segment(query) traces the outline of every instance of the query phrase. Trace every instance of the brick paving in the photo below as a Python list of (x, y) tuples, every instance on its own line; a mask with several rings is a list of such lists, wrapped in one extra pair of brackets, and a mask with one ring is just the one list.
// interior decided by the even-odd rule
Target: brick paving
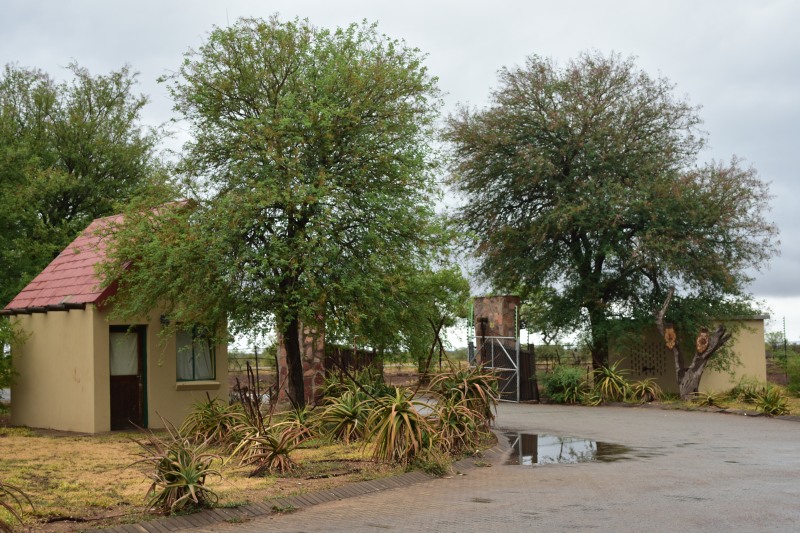
[[(217, 510), (190, 516), (196, 521), (203, 520), (206, 524), (192, 527), (200, 533), (345, 531), (351, 533), (391, 530), (452, 532), (579, 531), (796, 531), (800, 530), (800, 434), (795, 421), (704, 413), (606, 407), (600, 408), (504, 404), (499, 408), (498, 429), (579, 437), (626, 446), (631, 451), (619, 461), (561, 465), (520, 466), (503, 464), (502, 457), (510, 450), (504, 441), (482, 461), (461, 462), (458, 467), (462, 474), (435, 479), (417, 472), (398, 477), (357, 484), (331, 492), (277, 500), (224, 511), (231, 517), (220, 522)], [(174, 531), (187, 522), (188, 516), (140, 524), (115, 531)], [(293, 512), (267, 513), (275, 503), (296, 508)], [(309, 498), (322, 503), (307, 504)]]

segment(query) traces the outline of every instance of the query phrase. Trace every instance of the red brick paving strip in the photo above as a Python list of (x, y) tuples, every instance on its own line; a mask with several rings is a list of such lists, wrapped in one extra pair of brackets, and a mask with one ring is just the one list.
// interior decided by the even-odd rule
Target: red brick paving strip
[[(307, 507), (327, 502), (349, 498), (399, 487), (407, 486), (431, 480), (436, 477), (420, 471), (414, 471), (387, 478), (364, 481), (314, 493), (309, 493), (274, 499), (268, 499), (261, 503), (255, 503), (233, 508), (215, 508), (188, 515), (172, 516), (138, 524), (128, 524), (106, 529), (93, 529), (88, 532), (119, 533), (165, 533), (185, 529), (194, 529), (222, 522), (245, 520), (256, 517), (265, 516), (289, 507), (298, 508)], [(474, 467), (474, 459), (467, 458), (454, 464), (455, 470), (462, 470)], [(497, 454), (500, 450), (492, 449), (489, 453)]]

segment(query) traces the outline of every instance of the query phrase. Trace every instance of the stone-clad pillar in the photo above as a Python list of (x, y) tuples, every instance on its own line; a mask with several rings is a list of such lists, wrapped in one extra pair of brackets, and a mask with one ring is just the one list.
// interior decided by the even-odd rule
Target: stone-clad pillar
[[(299, 335), (304, 384), (304, 395), (307, 403), (314, 404), (321, 400), (325, 377), (324, 358), (325, 345), (324, 340), (324, 328), (321, 322), (316, 328), (300, 324)], [(283, 345), (282, 338), (279, 333), (278, 338), (278, 363), (279, 367), (278, 378), (278, 383), (281, 387), (279, 397), (285, 399), (288, 380), (288, 369), (285, 349)]]
[(473, 306), (476, 350), (476, 363), (483, 363), (485, 358), (482, 337), (507, 337), (516, 338), (518, 333), (516, 329), (516, 310), (520, 304), (519, 296), (504, 295), (506, 296), (480, 297), (474, 298)]

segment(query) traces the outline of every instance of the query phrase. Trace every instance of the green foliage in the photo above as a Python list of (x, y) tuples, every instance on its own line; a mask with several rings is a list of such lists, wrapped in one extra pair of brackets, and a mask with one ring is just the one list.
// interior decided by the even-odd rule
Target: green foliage
[[(193, 201), (170, 209), (143, 212), (146, 202), (132, 207), (110, 248), (111, 260), (105, 280), (120, 279), (115, 311), (122, 316), (139, 316), (155, 301), (165, 302), (165, 312), (183, 323), (229, 324), (231, 333), (277, 331), (285, 346), (289, 371), (288, 390), (294, 405), (304, 405), (299, 340), (302, 324), (312, 325), (325, 315), (331, 333), (338, 330), (336, 323), (354, 320), (363, 313), (362, 300), (395, 306), (395, 288), (407, 278), (409, 270), (425, 271), (441, 240), (441, 229), (434, 224), (433, 124), (440, 101), (434, 78), (427, 73), (421, 52), (381, 35), (373, 25), (357, 24), (333, 31), (313, 27), (307, 20), (283, 22), (274, 17), (268, 20), (241, 19), (230, 25), (213, 29), (204, 43), (187, 53), (179, 71), (165, 80), (192, 137), (177, 169), (182, 179), (181, 194)], [(137, 260), (133, 269), (127, 266), (134, 256)]]
[(785, 364), (786, 374), (788, 379), (787, 388), (789, 392), (796, 396), (800, 396), (800, 356), (793, 354), (786, 358)]
[(700, 406), (707, 407), (722, 407), (725, 399), (725, 394), (718, 391), (707, 391), (703, 392), (697, 392), (692, 395), (692, 401)]
[(564, 365), (560, 365), (555, 367), (552, 371), (539, 376), (542, 383), (544, 392), (549, 399), (555, 403), (566, 403), (571, 404), (578, 403), (582, 400), (583, 396), (590, 388), (587, 382), (586, 371), (582, 368), (572, 367)]
[(126, 66), (107, 75), (94, 76), (73, 62), (68, 68), (72, 75), (72, 81), (58, 84), (47, 74), (39, 70), (7, 65), (0, 75), (0, 306), (4, 306), (75, 237), (94, 219), (117, 212), (119, 205), (151, 185), (151, 180), (161, 181), (161, 167), (155, 149), (161, 135), (156, 131), (143, 129), (140, 122), (142, 111), (147, 101), (146, 97), (134, 93), (137, 75)]
[(145, 475), (153, 481), (147, 491), (149, 497), (147, 506), (162, 512), (173, 513), (186, 509), (208, 507), (215, 504), (217, 500), (216, 494), (204, 485), (208, 476), (221, 476), (218, 470), (212, 468), (212, 463), (216, 460), (221, 460), (220, 456), (207, 451), (208, 441), (196, 442), (193, 438), (183, 435), (168, 422), (164, 421), (168, 436), (162, 438), (151, 432), (147, 433), (147, 441), (135, 441), (143, 449), (138, 455), (140, 459), (132, 464), (145, 464), (153, 468)]
[(228, 448), (239, 442), (239, 435), (235, 432), (234, 428), (245, 420), (245, 415), (241, 404), (235, 403), (230, 405), (218, 398), (212, 399), (208, 394), (206, 400), (200, 400), (193, 405), (192, 410), (179, 429), (182, 435), (192, 436), (199, 441)]
[(382, 398), (370, 414), (367, 421), (367, 440), (374, 445), (374, 456), (376, 460), (407, 465), (433, 444), (431, 440), (434, 435), (434, 429), (425, 416), (420, 413), (420, 409), (428, 409), (427, 405), (422, 402), (413, 399), (413, 392), (404, 388), (397, 388), (395, 396)]
[(412, 460), (409, 467), (420, 470), (430, 475), (442, 477), (452, 473), (453, 470), (450, 456), (446, 453), (435, 447), (426, 448), (417, 456)]
[(460, 367), (451, 369), (449, 373), (440, 374), (434, 377), (429, 386), (430, 390), (439, 394), (447, 399), (465, 402), (466, 407), (478, 413), (489, 422), (495, 419), (492, 409), (496, 407), (499, 397), (497, 375), (479, 366), (475, 366), (465, 369)]
[(437, 402), (435, 407), (433, 424), (441, 447), (448, 453), (457, 454), (463, 451), (475, 450), (480, 442), (490, 434), (489, 427), (490, 420), (486, 418), (484, 412), (473, 409), (467, 399), (459, 396), (442, 396)]
[(778, 387), (769, 385), (764, 387), (755, 399), (755, 403), (758, 410), (770, 416), (778, 416), (790, 413), (788, 401), (782, 390)]
[(343, 375), (333, 374), (326, 377), (323, 391), (323, 395), (328, 398), (340, 397), (346, 393), (351, 393), (364, 396), (366, 398), (377, 398), (385, 396), (391, 397), (395, 395), (395, 387), (386, 383), (382, 375), (370, 367), (369, 367)]
[(238, 457), (241, 465), (256, 466), (250, 475), (252, 477), (275, 473), (284, 474), (294, 469), (296, 465), (289, 454), (310, 436), (307, 428), (286, 422), (282, 423), (270, 424), (260, 428), (247, 424), (237, 427), (237, 432), (242, 435), (242, 439), (233, 451), (232, 456)]
[(729, 392), (729, 397), (734, 400), (739, 400), (746, 403), (756, 403), (757, 399), (762, 393), (766, 386), (765, 384), (752, 377), (742, 376), (737, 383)]
[[(8, 317), (0, 317), (0, 389), (8, 388), (12, 383), (14, 375), (10, 350), (11, 345), (14, 341), (19, 340), (20, 333), (14, 329)], [(0, 393), (0, 400), (4, 399)]]
[(319, 422), (324, 433), (349, 444), (353, 440), (358, 440), (364, 438), (366, 422), (372, 403), (364, 393), (360, 391), (349, 390), (337, 397), (330, 397), (319, 418)]
[(630, 385), (625, 377), (630, 371), (618, 368), (621, 361), (617, 361), (612, 364), (605, 365), (601, 367), (593, 372), (594, 384), (594, 388), (601, 401), (624, 401), (628, 395)]
[[(20, 488), (14, 485), (0, 481), (0, 510), (5, 510), (15, 520), (23, 524), (22, 512), (26, 503), (34, 510), (33, 504), (29, 496)], [(7, 533), (13, 533), (12, 523), (5, 521), (0, 516), (0, 532)]]
[(658, 401), (662, 397), (663, 393), (661, 388), (654, 378), (646, 378), (642, 380), (630, 383), (628, 391), (629, 399), (643, 403)]
[(471, 248), (478, 250), (481, 271), (497, 290), (519, 290), (537, 318), (533, 323), (550, 335), (567, 330), (582, 330), (586, 334), (596, 368), (607, 361), (609, 342), (627, 330), (640, 330), (643, 324), (652, 324), (653, 310), (661, 307), (669, 286), (681, 287), (683, 302), (674, 302), (670, 318), (681, 332), (697, 332), (687, 323), (710, 323), (710, 319), (735, 315), (732, 310), (752, 301), (746, 289), (753, 268), (761, 268), (776, 251), (776, 227), (763, 217), (768, 211), (769, 189), (752, 168), (745, 167), (734, 156), (729, 163), (701, 164), (697, 159), (705, 145), (696, 108), (673, 94), (673, 86), (667, 79), (651, 77), (636, 68), (633, 60), (587, 52), (563, 66), (534, 55), (523, 66), (502, 69), (489, 106), (478, 111), (464, 107), (449, 118), (444, 136), (452, 145), (451, 183), (466, 199), (456, 219)]

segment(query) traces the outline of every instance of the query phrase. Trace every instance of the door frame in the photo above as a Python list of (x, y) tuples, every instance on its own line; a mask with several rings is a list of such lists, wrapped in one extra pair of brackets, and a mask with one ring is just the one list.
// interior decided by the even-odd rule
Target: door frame
[[(109, 358), (111, 357), (110, 348), (110, 333), (135, 333), (137, 337), (138, 366), (139, 388), (138, 402), (141, 415), (142, 428), (148, 428), (148, 409), (147, 356), (147, 326), (142, 324), (137, 324), (133, 325), (109, 325)], [(110, 426), (113, 419), (111, 411), (111, 404), (109, 402), (109, 420)], [(111, 396), (111, 380), (110, 369), (109, 370), (109, 391)]]

